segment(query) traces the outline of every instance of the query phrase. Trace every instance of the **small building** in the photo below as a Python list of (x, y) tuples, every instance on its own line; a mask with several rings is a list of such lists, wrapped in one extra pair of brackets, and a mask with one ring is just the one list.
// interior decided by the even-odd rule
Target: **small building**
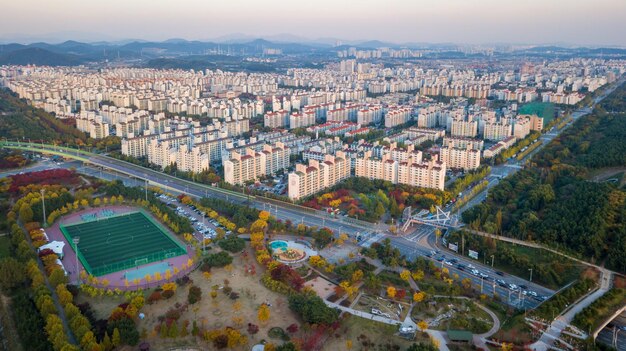
[(65, 244), (65, 243), (61, 241), (53, 241), (49, 243), (42, 246), (38, 248), (38, 252), (41, 252), (42, 250), (49, 249), (53, 251), (60, 259), (63, 259), (64, 255), (63, 251)]
[(473, 343), (473, 333), (469, 331), (463, 330), (458, 330), (448, 329), (447, 331), (447, 335), (449, 340), (454, 343), (458, 343), (471, 344)]

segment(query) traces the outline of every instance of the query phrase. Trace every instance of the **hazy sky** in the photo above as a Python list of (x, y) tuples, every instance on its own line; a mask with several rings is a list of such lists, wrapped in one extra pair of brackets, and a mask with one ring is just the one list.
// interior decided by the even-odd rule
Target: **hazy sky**
[(328, 37), (355, 40), (375, 39), (396, 42), (435, 42), (480, 43), (506, 42), (517, 43), (561, 43), (626, 46), (626, 0), (349, 0), (141, 0), (3, 0), (0, 24), (0, 40), (17, 39), (24, 42), (29, 38), (93, 40), (110, 40), (134, 38), (150, 40), (177, 38), (206, 40), (234, 33), (241, 33), (260, 37), (285, 33), (313, 39)]

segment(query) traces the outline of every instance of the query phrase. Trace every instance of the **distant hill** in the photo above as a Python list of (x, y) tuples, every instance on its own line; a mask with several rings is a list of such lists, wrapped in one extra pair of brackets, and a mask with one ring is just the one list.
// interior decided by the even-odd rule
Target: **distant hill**
[(78, 65), (84, 62), (82, 58), (76, 55), (70, 54), (65, 54), (53, 52), (45, 49), (34, 47), (25, 48), (14, 50), (0, 55), (0, 65), (6, 64), (23, 65), (27, 65), (31, 64), (36, 65), (59, 66), (69, 66)]

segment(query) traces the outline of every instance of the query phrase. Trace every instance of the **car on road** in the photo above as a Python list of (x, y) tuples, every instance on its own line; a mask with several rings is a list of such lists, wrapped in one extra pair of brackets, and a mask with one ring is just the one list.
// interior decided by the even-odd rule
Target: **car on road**
[(471, 272), (472, 274), (477, 276), (479, 275), (479, 271), (475, 269), (472, 269)]
[(512, 283), (509, 283), (508, 286), (509, 289), (515, 291), (516, 291), (520, 288), (518, 286)]
[(459, 270), (464, 271), (465, 267), (464, 265), (460, 264), (459, 264), (455, 267)]
[(495, 271), (495, 275), (496, 274), (500, 276), (504, 276), (504, 273), (500, 271)]
[(446, 260), (445, 262), (444, 260), (444, 264), (451, 266), (453, 265), (453, 262), (451, 261)]
[(504, 287), (508, 286), (507, 285), (507, 284), (504, 280), (500, 279), (497, 279), (496, 282), (499, 286)]
[(436, 260), (439, 262), (441, 262), (445, 260), (445, 256), (439, 256), (441, 257), (437, 257)]

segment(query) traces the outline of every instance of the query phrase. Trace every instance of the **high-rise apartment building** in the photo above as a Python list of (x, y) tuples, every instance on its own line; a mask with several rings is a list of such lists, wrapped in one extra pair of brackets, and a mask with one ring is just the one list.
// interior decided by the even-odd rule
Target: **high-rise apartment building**
[(223, 161), (224, 173), (224, 179), (227, 183), (240, 185), (244, 184), (248, 181), (254, 181), (261, 176), (274, 174), (279, 170), (289, 167), (289, 159), (290, 151), (283, 143), (277, 142), (274, 146), (268, 145), (264, 145), (262, 151), (258, 152), (250, 148), (246, 148), (244, 155), (237, 152), (231, 152), (231, 158)]
[(330, 155), (325, 155), (323, 161), (309, 159), (309, 166), (302, 164), (296, 164), (296, 170), (288, 175), (288, 194), (290, 198), (296, 200), (312, 195), (336, 184), (350, 176), (350, 161), (346, 159), (343, 152), (339, 151), (334, 156)]

